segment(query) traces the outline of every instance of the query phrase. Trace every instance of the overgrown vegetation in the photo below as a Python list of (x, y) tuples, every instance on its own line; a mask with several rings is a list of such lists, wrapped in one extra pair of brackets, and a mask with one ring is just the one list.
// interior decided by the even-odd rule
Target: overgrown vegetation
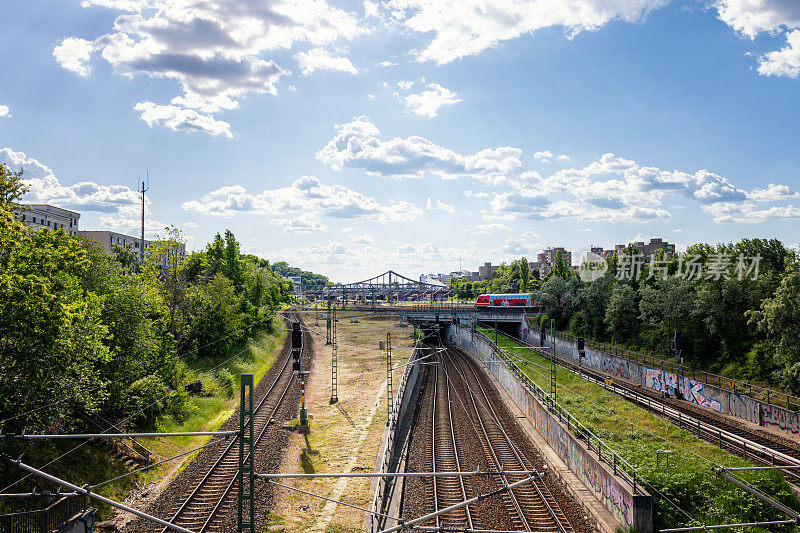
[[(686, 514), (703, 524), (737, 523), (786, 519), (784, 514), (711, 472), (710, 466), (747, 466), (752, 464), (697, 438), (692, 434), (612, 394), (562, 367), (557, 367), (557, 393), (559, 402), (589, 429), (601, 438), (622, 457), (636, 467), (654, 501), (654, 530), (692, 525)], [(775, 471), (736, 472), (735, 476), (794, 509), (800, 509), (800, 504), (781, 474)], [(549, 360), (526, 349), (513, 349), (519, 344), (506, 337), (498, 336), (498, 345), (512, 352), (520, 369), (544, 390), (549, 390)], [(669, 450), (669, 458), (656, 459), (658, 450)], [(488, 338), (494, 339), (493, 330), (480, 329)], [(767, 529), (751, 528), (752, 531), (776, 531), (780, 528)]]
[[(458, 297), (471, 298), (486, 292), (535, 292), (547, 318), (555, 320), (556, 327), (596, 341), (613, 343), (628, 349), (662, 357), (671, 357), (671, 340), (676, 330), (682, 338), (682, 356), (687, 364), (731, 377), (778, 386), (796, 395), (800, 395), (800, 300), (800, 266), (796, 252), (774, 239), (744, 239), (736, 243), (691, 245), (685, 252), (668, 258), (658, 251), (653, 264), (641, 267), (635, 276), (620, 276), (620, 263), (635, 256), (631, 247), (619, 256), (611, 253), (606, 259), (606, 272), (594, 282), (585, 282), (568, 269), (558, 268), (540, 281), (534, 272), (527, 280), (523, 275), (528, 263), (524, 258), (500, 267), (492, 279), (473, 283), (457, 280), (452, 284)], [(752, 258), (759, 257), (758, 272), (738, 272), (740, 256), (752, 264)], [(690, 263), (702, 276), (686, 276)], [(731, 257), (731, 262), (720, 267), (720, 257)]]
[(181, 233), (172, 228), (149, 248), (137, 274), (133, 274), (128, 255), (116, 252), (108, 257), (95, 242), (58, 231), (27, 229), (12, 216), (11, 207), (24, 191), (20, 175), (0, 166), (0, 181), (9, 193), (3, 196), (0, 219), (0, 350), (4, 354), (0, 372), (0, 411), (3, 415), (3, 432), (64, 432), (101, 417), (140, 426), (150, 426), (164, 413), (187, 417), (185, 382), (187, 361), (220, 362), (232, 348), (263, 328), (269, 330), (274, 309), (287, 299), (291, 284), (275, 276), (264, 260), (240, 254), (238, 242), (230, 231), (218, 236), (205, 250), (184, 257)]

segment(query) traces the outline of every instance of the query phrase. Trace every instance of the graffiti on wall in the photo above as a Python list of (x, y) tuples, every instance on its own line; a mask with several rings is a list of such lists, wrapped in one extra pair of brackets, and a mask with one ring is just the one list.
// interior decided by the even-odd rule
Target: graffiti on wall
[(751, 398), (741, 395), (731, 393), (727, 395), (728, 399), (727, 413), (736, 416), (757, 424), (759, 423), (759, 403)]
[(647, 368), (645, 375), (645, 387), (649, 388), (654, 390), (663, 392), (664, 390), (663, 374), (661, 370)]
[(583, 476), (587, 483), (594, 491), (599, 500), (608, 502), (611, 511), (615, 514), (620, 521), (629, 524), (633, 522), (632, 503), (632, 497), (628, 492), (621, 488), (614, 478), (606, 474), (600, 466), (598, 462), (588, 454), (583, 454), (582, 467)]
[(709, 397), (704, 390), (704, 384), (703, 382), (688, 378), (682, 378), (681, 389), (681, 394), (683, 399), (717, 411), (721, 411), (721, 403), (715, 399)]
[(761, 404), (762, 425), (767, 426), (775, 426), (786, 431), (797, 433), (800, 431), (800, 419), (797, 414), (776, 406)]
[(602, 371), (617, 377), (628, 379), (630, 379), (630, 374), (627, 360), (611, 356), (602, 356)]

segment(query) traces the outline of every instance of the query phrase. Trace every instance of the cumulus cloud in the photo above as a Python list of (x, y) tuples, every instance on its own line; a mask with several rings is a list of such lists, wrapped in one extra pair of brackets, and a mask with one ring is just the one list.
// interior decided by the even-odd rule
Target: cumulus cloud
[(544, 163), (550, 163), (553, 158), (555, 158), (560, 161), (568, 162), (571, 159), (565, 154), (557, 155), (549, 150), (542, 151), (538, 151), (533, 154), (534, 158)]
[(299, 234), (326, 231), (327, 227), (317, 218), (314, 216), (309, 217), (281, 218), (273, 219), (273, 223), (282, 228), (285, 233), (294, 233)]
[(444, 179), (473, 178), (492, 183), (504, 181), (520, 167), (521, 150), (509, 146), (482, 150), (474, 154), (464, 155), (438, 145), (422, 137), (416, 136), (381, 140), (379, 129), (365, 116), (359, 116), (351, 122), (335, 126), (337, 133), (316, 155), (319, 160), (337, 170), (348, 168), (363, 169), (368, 175), (387, 178), (421, 178), (427, 174), (438, 176)]
[[(306, 176), (298, 179), (287, 187), (265, 190), (256, 194), (249, 193), (240, 185), (226, 186), (211, 192), (196, 200), (185, 202), (182, 208), (207, 214), (230, 217), (238, 213), (267, 214), (277, 217), (276, 223), (286, 230), (321, 231), (325, 228), (321, 223), (317, 224), (311, 216), (325, 216), (336, 219), (363, 219), (378, 222), (405, 221), (413, 220), (423, 212), (414, 205), (405, 201), (391, 201), (387, 204), (341, 185), (325, 185), (316, 177)], [(305, 226), (301, 226), (299, 221), (286, 219), (286, 213), (304, 213)]]
[(406, 109), (420, 116), (428, 118), (436, 117), (440, 107), (453, 105), (463, 101), (458, 98), (457, 93), (446, 88), (436, 83), (428, 83), (427, 88), (422, 90), (418, 93), (412, 93), (400, 98), (405, 105)]
[(183, 225), (190, 228), (196, 228), (200, 226), (194, 222), (190, 221), (187, 222)]
[(747, 208), (748, 202), (774, 202), (796, 197), (797, 193), (784, 185), (770, 184), (767, 188), (748, 191), (738, 187), (729, 180), (705, 169), (690, 173), (641, 165), (635, 161), (607, 153), (583, 167), (562, 169), (544, 178), (536, 172), (523, 172), (520, 176), (521, 187), (515, 190), (495, 193), (490, 202), (493, 214), (508, 219), (520, 217), (540, 219), (574, 218), (590, 221), (632, 221), (665, 220), (671, 218), (671, 205), (665, 205), (668, 199), (681, 203), (681, 198), (695, 201), (718, 221), (737, 221), (750, 215), (757, 220), (772, 217), (791, 217), (793, 209), (767, 209)]
[(760, 57), (758, 69), (759, 74), (766, 76), (785, 76), (797, 79), (800, 74), (800, 30), (795, 30), (787, 34), (787, 45), (779, 50), (769, 52)]
[(437, 199), (435, 205), (430, 197), (427, 198), (426, 209), (431, 210), (435, 209), (449, 213), (455, 213), (455, 206), (452, 204), (448, 204)]
[(416, 32), (433, 35), (432, 41), (416, 53), (418, 59), (442, 64), (479, 53), (504, 41), (510, 40), (543, 28), (562, 26), (569, 39), (586, 30), (594, 30), (613, 20), (633, 22), (640, 20), (651, 10), (667, 4), (670, 0), (573, 0), (566, 2), (559, 0), (501, 0), (463, 0), (455, 3), (450, 0), (390, 0), (384, 4), (392, 19)]
[(0, 105), (0, 118), (6, 117), (10, 117), (10, 111), (9, 107), (4, 105)]
[(518, 257), (527, 254), (535, 254), (538, 249), (541, 249), (541, 244), (537, 242), (533, 242), (529, 239), (517, 237), (508, 237), (504, 243), (496, 248), (490, 250), (490, 253)]
[(135, 105), (134, 109), (141, 112), (139, 117), (150, 126), (159, 126), (168, 128), (176, 131), (201, 132), (216, 136), (232, 137), (229, 123), (217, 120), (211, 116), (202, 114), (192, 109), (187, 109), (172, 105), (159, 105), (152, 102), (140, 102)]
[(774, 35), (786, 32), (786, 44), (783, 48), (761, 55), (758, 59), (758, 71), (761, 76), (784, 76), (796, 78), (800, 75), (800, 3), (795, 0), (717, 0), (714, 4), (718, 12), (718, 18), (741, 34), (752, 39), (764, 32)]
[(357, 74), (358, 72), (348, 57), (333, 57), (328, 50), (318, 47), (306, 52), (301, 52), (294, 55), (304, 75), (309, 75), (317, 70), (325, 70), (346, 72), (352, 74)]
[(93, 43), (81, 38), (70, 37), (62, 40), (60, 44), (55, 47), (53, 51), (53, 55), (57, 61), (62, 67), (75, 73), (81, 76), (88, 76), (92, 70), (88, 65), (91, 55), (95, 48)]
[(360, 244), (365, 245), (372, 244), (376, 241), (371, 237), (366, 235), (358, 235), (360, 236), (356, 236), (352, 237), (351, 241), (355, 244)]
[[(240, 99), (249, 94), (276, 94), (278, 80), (289, 72), (264, 55), (281, 50), (289, 50), (299, 44), (311, 45), (310, 62), (315, 50), (339, 40), (351, 40), (367, 31), (359, 23), (359, 15), (330, 5), (324, 0), (278, 0), (267, 2), (214, 2), (206, 0), (180, 0), (172, 2), (161, 0), (84, 0), (83, 6), (98, 6), (124, 12), (116, 17), (111, 31), (90, 41), (68, 36), (54, 49), (53, 54), (62, 66), (81, 75), (90, 73), (88, 63), (94, 53), (98, 53), (117, 73), (130, 77), (140, 76), (174, 79), (182, 89), (181, 100), (171, 104), (208, 113), (233, 108)], [(218, 128), (199, 129), (218, 136)]]
[(717, 0), (714, 4), (718, 12), (718, 18), (737, 31), (751, 38), (755, 38), (760, 32), (775, 32), (783, 28), (800, 27), (800, 4), (794, 0)]
[(0, 149), (0, 162), (6, 165), (13, 170), (22, 170), (25, 183), (29, 188), (29, 192), (24, 199), (28, 203), (49, 203), (62, 207), (85, 211), (93, 211), (109, 213), (134, 213), (139, 210), (140, 196), (136, 191), (121, 185), (100, 185), (91, 181), (82, 181), (68, 186), (62, 185), (50, 168), (36, 159), (7, 147)]

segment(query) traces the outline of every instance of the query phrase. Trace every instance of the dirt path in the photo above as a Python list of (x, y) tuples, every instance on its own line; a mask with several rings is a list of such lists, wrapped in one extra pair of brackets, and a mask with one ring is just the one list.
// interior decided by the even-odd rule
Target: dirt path
[[(413, 345), (412, 328), (397, 328), (397, 319), (349, 319), (340, 314), (337, 326), (339, 365), (338, 403), (330, 405), (331, 385), (331, 347), (325, 345), (325, 321), (321, 318), (317, 327), (313, 313), (306, 315), (306, 323), (320, 335), (312, 335), (315, 360), (308, 386), (307, 405), (312, 422), (309, 435), (294, 435), (282, 466), (281, 472), (330, 472), (373, 471), (385, 427), (387, 407), (385, 350), (379, 349), (379, 341), (385, 340), (387, 331), (392, 335), (393, 365), (400, 365), (407, 361)], [(277, 493), (272, 520), (274, 524), (282, 524), (289, 532), (361, 531), (365, 515), (361, 511), (281, 488)], [(371, 502), (370, 479), (307, 479), (289, 481), (289, 485), (333, 499), (368, 508)], [(395, 370), (394, 379), (398, 381), (403, 369)]]

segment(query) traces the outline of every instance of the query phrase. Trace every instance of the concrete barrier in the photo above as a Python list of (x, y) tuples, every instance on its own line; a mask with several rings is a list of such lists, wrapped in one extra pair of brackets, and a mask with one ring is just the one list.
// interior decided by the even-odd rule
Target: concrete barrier
[[(553, 409), (553, 405), (547, 402), (542, 391), (533, 384), (523, 380), (499, 354), (493, 344), (481, 335), (456, 325), (448, 325), (445, 331), (445, 339), (472, 356), (484, 366), (497, 380), (562, 461), (610, 512), (623, 528), (634, 527), (641, 533), (653, 532), (652, 497), (636, 484), (635, 477), (625, 476), (616, 460), (606, 452), (605, 460), (599, 459), (603, 452), (591, 451), (588, 437), (586, 443), (572, 432), (577, 429), (561, 416), (561, 412)], [(603, 450), (598, 443), (597, 450)]]

